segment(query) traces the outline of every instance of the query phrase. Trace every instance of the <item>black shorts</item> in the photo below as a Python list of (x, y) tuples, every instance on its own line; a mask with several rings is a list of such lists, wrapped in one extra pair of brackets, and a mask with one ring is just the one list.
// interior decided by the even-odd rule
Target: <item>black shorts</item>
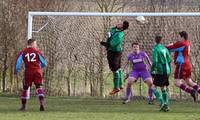
[(156, 86), (162, 87), (170, 85), (169, 84), (169, 79), (168, 81), (169, 77), (167, 74), (166, 68), (166, 64), (161, 65), (163, 66), (163, 74), (158, 74), (152, 75), (153, 79), (153, 84)]
[(120, 67), (121, 69), (121, 62), (122, 52), (118, 52), (108, 51), (107, 54), (107, 58), (109, 66), (109, 68), (112, 69), (110, 70), (114, 72), (117, 71)]
[(170, 85), (169, 84), (169, 79), (168, 81), (169, 77), (166, 75), (155, 74), (154, 76), (153, 74), (153, 84), (156, 86), (162, 87)]

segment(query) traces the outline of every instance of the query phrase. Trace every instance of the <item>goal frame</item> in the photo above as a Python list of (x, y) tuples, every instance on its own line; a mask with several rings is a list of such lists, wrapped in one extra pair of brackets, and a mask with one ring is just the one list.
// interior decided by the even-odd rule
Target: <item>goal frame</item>
[[(32, 28), (33, 16), (111, 16), (115, 17), (124, 16), (122, 17), (127, 16), (133, 17), (140, 16), (148, 16), (159, 17), (163, 16), (168, 17), (181, 17), (188, 16), (186, 17), (193, 16), (200, 16), (200, 12), (136, 12), (128, 13), (124, 12), (124, 13), (117, 12), (113, 13), (99, 12), (37, 12), (29, 11), (28, 14), (28, 26), (27, 37), (28, 39), (32, 38), (32, 34), (33, 32)], [(35, 32), (38, 32), (44, 28), (47, 24), (46, 24), (43, 26), (37, 31)]]

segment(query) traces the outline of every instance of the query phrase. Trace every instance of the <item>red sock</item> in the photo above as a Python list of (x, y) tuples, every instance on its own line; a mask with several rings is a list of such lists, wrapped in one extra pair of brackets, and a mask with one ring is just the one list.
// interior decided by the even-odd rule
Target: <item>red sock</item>
[(198, 85), (194, 85), (193, 87), (199, 94), (200, 92), (200, 86)]
[(44, 105), (44, 97), (42, 96), (37, 97), (39, 98), (40, 105)]
[(183, 84), (181, 84), (180, 87), (182, 90), (188, 93), (191, 93), (192, 91), (192, 89), (191, 89), (185, 85)]
[(36, 90), (36, 94), (38, 97), (40, 105), (44, 105), (44, 92), (42, 88), (37, 88)]
[(25, 107), (27, 100), (25, 99), (21, 99), (22, 106), (23, 104)]

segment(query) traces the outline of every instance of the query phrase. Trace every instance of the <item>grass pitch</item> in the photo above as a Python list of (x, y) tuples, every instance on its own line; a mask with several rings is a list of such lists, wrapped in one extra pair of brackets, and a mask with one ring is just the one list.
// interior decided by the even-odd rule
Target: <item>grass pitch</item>
[(28, 102), (28, 110), (24, 112), (18, 111), (20, 104), (20, 99), (16, 97), (8, 97), (0, 96), (0, 120), (200, 120), (200, 103), (170, 101), (170, 107), (172, 109), (168, 112), (158, 112), (158, 104), (156, 103), (153, 105), (148, 105), (146, 101), (142, 100), (133, 101), (129, 104), (122, 105), (122, 100), (103, 99), (85, 98), (51, 97), (46, 97), (46, 111), (40, 113), (39, 109), (38, 102), (36, 97), (32, 97)]

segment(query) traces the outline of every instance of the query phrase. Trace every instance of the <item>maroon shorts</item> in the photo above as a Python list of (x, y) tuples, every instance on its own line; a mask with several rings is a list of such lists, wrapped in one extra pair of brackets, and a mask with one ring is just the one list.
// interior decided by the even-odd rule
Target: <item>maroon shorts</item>
[(42, 71), (40, 70), (36, 70), (34, 71), (25, 71), (25, 77), (23, 83), (23, 85), (28, 86), (32, 86), (32, 83), (37, 84), (43, 84), (42, 73)]
[(182, 79), (191, 78), (191, 74), (192, 70), (191, 72), (191, 67), (184, 65), (176, 65), (175, 73), (174, 74), (174, 78), (177, 79)]

